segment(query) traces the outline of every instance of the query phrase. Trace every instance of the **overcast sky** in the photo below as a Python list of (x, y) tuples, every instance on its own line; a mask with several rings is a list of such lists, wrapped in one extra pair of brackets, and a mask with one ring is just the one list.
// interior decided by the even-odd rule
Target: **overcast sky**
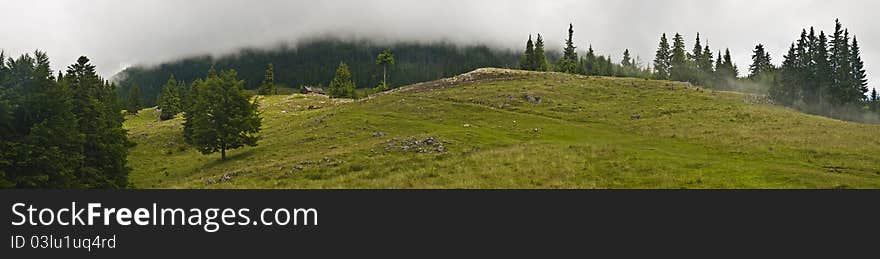
[(102, 75), (108, 78), (129, 65), (152, 64), (194, 54), (222, 54), (246, 46), (268, 47), (320, 34), (366, 37), (383, 40), (414, 40), (427, 41), (448, 40), (463, 43), (482, 43), (519, 50), (530, 33), (542, 33), (549, 48), (561, 48), (570, 21), (575, 25), (575, 43), (582, 52), (590, 43), (599, 54), (612, 54), (617, 61), (626, 47), (646, 63), (652, 60), (660, 34), (680, 32), (685, 36), (690, 50), (697, 31), (707, 40), (715, 53), (720, 48), (730, 48), (738, 66), (745, 72), (754, 44), (763, 43), (771, 53), (775, 64), (779, 64), (789, 44), (797, 38), (802, 27), (814, 26), (827, 32), (833, 30), (834, 19), (839, 18), (859, 39), (872, 87), (880, 84), (880, 28), (873, 14), (880, 9), (880, 1), (870, 0), (835, 1), (785, 0), (748, 1), (744, 0), (626, 0), (614, 1), (560, 0), (556, 1), (446, 0), (346, 0), (292, 0), (288, 1), (270, 0), (253, 1), (243, 0), (90, 0), (86, 1), (64, 0), (0, 0), (0, 48), (13, 56), (39, 49), (49, 52), (55, 70), (65, 67), (82, 54), (90, 57)]

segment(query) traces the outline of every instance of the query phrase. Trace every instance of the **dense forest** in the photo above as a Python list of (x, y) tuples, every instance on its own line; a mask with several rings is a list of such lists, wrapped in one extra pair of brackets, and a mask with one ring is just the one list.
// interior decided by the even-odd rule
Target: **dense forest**
[(376, 64), (376, 56), (384, 50), (391, 49), (396, 57), (396, 65), (388, 67), (388, 85), (398, 86), (437, 79), (462, 73), (481, 67), (516, 67), (519, 55), (513, 52), (495, 49), (483, 45), (467, 46), (460, 46), (449, 43), (397, 43), (389, 45), (383, 45), (364, 40), (345, 40), (325, 38), (300, 42), (294, 46), (283, 46), (272, 50), (244, 49), (234, 54), (220, 57), (200, 56), (187, 58), (154, 66), (139, 66), (128, 68), (113, 77), (120, 86), (120, 96), (128, 96), (132, 85), (138, 86), (145, 105), (154, 105), (161, 87), (171, 75), (184, 82), (192, 82), (195, 78), (203, 77), (205, 72), (213, 67), (218, 70), (233, 69), (238, 72), (238, 77), (245, 82), (245, 89), (257, 89), (264, 78), (266, 66), (271, 63), (274, 67), (274, 81), (278, 86), (297, 88), (306, 85), (327, 85), (333, 77), (340, 62), (344, 62), (349, 66), (356, 88), (374, 88), (383, 82), (383, 66)]

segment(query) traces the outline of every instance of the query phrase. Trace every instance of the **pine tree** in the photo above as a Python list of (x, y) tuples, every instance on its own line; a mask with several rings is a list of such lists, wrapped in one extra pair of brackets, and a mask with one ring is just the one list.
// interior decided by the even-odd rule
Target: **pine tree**
[(179, 89), (179, 83), (174, 77), (172, 74), (163, 87), (157, 101), (157, 105), (160, 111), (160, 120), (166, 120), (173, 119), (176, 115), (182, 111)]
[(520, 59), (520, 69), (525, 70), (535, 70), (534, 64), (535, 64), (534, 46), (531, 35), (529, 35), (529, 39), (526, 43), (526, 47), (524, 52)]
[(818, 103), (820, 107), (824, 107), (827, 101), (830, 90), (834, 83), (834, 72), (829, 60), (827, 46), (827, 38), (823, 31), (819, 33), (819, 37), (815, 39), (814, 44), (811, 49), (812, 62), (814, 67), (812, 85), (813, 95), (812, 100), (806, 103)]
[(628, 68), (633, 66), (632, 59), (630, 55), (630, 53), (628, 49), (625, 49), (624, 54), (623, 52), (623, 57), (620, 64), (624, 67), (626, 67)]
[(334, 77), (330, 83), (328, 91), (330, 97), (335, 98), (356, 98), (355, 86), (351, 78), (351, 74), (349, 68), (344, 62), (339, 65), (337, 69)]
[(390, 88), (387, 81), (388, 67), (390, 65), (394, 65), (395, 61), (394, 55), (391, 53), (390, 49), (386, 49), (378, 55), (377, 58), (376, 64), (383, 66), (383, 79), (381, 89), (386, 90)]
[(853, 36), (852, 49), (851, 57), (853, 76), (852, 83), (853, 81), (853, 87), (855, 94), (862, 95), (868, 91), (868, 82), (865, 69), (864, 67), (864, 63), (861, 57), (860, 50), (856, 36)]
[(532, 66), (534, 70), (541, 71), (550, 71), (550, 66), (545, 54), (545, 50), (543, 38), (542, 38), (541, 34), (537, 34), (537, 37), (535, 45), (534, 53), (534, 57)]
[(129, 114), (137, 114), (142, 107), (143, 109), (143, 100), (141, 94), (140, 89), (135, 83), (130, 89), (126, 104), (126, 109)]
[(875, 87), (871, 91), (871, 96), (870, 107), (873, 112), (880, 112), (880, 96), (878, 96), (878, 93)]
[(753, 52), (752, 61), (753, 61), (749, 68), (750, 73), (748, 77), (753, 80), (766, 73), (770, 72), (773, 68), (771, 61), (770, 54), (766, 52), (763, 44), (757, 44)]
[(703, 48), (701, 44), (700, 35), (701, 34), (697, 33), (693, 50), (692, 49), (691, 61), (694, 63), (693, 68), (697, 71), (703, 71), (703, 63), (701, 62), (703, 59), (704, 54), (703, 52)]
[(691, 81), (689, 70), (690, 70), (690, 66), (688, 58), (688, 54), (685, 50), (685, 45), (683, 37), (680, 34), (676, 33), (673, 40), (673, 46), (671, 55), (670, 70), (670, 79), (677, 81)]
[(128, 186), (128, 174), (130, 170), (126, 165), (129, 144), (126, 131), (122, 128), (123, 118), (113, 87), (102, 80), (95, 72), (95, 67), (89, 63), (89, 59), (83, 56), (78, 59), (76, 63), (68, 67), (64, 80), (70, 87), (73, 93), (73, 110), (78, 119), (76, 124), (83, 139), (82, 152), (83, 158), (77, 172), (77, 178), (83, 188), (124, 188)]
[(274, 79), (274, 65), (271, 63), (267, 65), (265, 73), (264, 78), (260, 86), (257, 91), (259, 95), (268, 95), (277, 94), (277, 90)]
[(597, 58), (594, 51), (592, 47), (592, 45), (589, 45), (584, 62), (583, 69), (586, 75), (599, 75)]
[(557, 68), (558, 72), (571, 73), (575, 73), (577, 69), (577, 65), (578, 59), (575, 47), (573, 41), (573, 35), (574, 31), (571, 23), (568, 32), (568, 37), (565, 43), (565, 47), (563, 51), (563, 57), (559, 60)]
[(658, 49), (656, 52), (654, 62), (655, 76), (657, 79), (661, 79), (666, 80), (670, 78), (671, 54), (670, 46), (667, 39), (665, 32), (661, 37)]
[(772, 84), (769, 90), (769, 95), (776, 103), (788, 106), (793, 105), (799, 98), (800, 85), (802, 81), (798, 65), (800, 57), (799, 58), (797, 48), (795, 44), (791, 44), (787, 54), (784, 56), (784, 60), (781, 69), (781, 78), (779, 82), (775, 84)]
[(226, 151), (246, 146), (256, 146), (259, 139), (261, 120), (258, 109), (259, 105), (256, 99), (251, 98), (243, 89), (244, 82), (237, 79), (237, 73), (233, 70), (224, 71), (219, 75), (210, 75), (203, 81), (199, 82), (197, 94), (192, 110), (192, 116), (186, 119), (191, 120), (192, 134), (192, 141), (201, 153), (206, 154), (221, 152), (221, 160), (226, 160)]

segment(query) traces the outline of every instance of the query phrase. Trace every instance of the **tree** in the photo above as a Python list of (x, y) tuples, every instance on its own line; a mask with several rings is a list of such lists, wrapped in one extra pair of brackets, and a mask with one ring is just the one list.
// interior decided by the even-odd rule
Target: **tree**
[(876, 112), (880, 112), (880, 96), (878, 96), (878, 93), (875, 87), (871, 90), (870, 103), (869, 101), (871, 111)]
[(669, 79), (670, 77), (671, 56), (671, 52), (669, 44), (665, 32), (661, 37), (658, 49), (656, 52), (654, 62), (654, 68), (656, 72), (655, 74), (657, 79)]
[(0, 187), (33, 188), (83, 188), (77, 176), (77, 172), (82, 160), (81, 150), (82, 138), (77, 129), (77, 123), (70, 97), (70, 91), (61, 84), (53, 77), (48, 58), (44, 52), (36, 51), (33, 57), (27, 54), (23, 55), (16, 60), (10, 59), (8, 69), (0, 61), (0, 132), (3, 136), (0, 141)]
[(126, 131), (121, 127), (124, 119), (121, 113), (122, 107), (118, 104), (115, 90), (113, 86), (105, 82), (95, 73), (95, 66), (90, 64), (88, 58), (83, 56), (78, 59), (76, 63), (69, 66), (64, 80), (70, 87), (73, 93), (73, 110), (77, 117), (78, 130), (83, 138), (82, 152), (83, 158), (77, 172), (78, 181), (83, 188), (125, 188), (128, 184), (128, 174), (131, 170), (127, 166), (128, 143)]
[(525, 70), (535, 70), (534, 63), (535, 58), (534, 51), (534, 46), (531, 35), (529, 35), (529, 39), (526, 43), (526, 47), (524, 52), (520, 59), (520, 69)]
[(226, 151), (246, 146), (257, 146), (261, 124), (261, 118), (258, 110), (259, 106), (258, 101), (247, 94), (243, 88), (244, 82), (237, 79), (237, 73), (233, 70), (227, 70), (218, 75), (210, 75), (203, 81), (199, 81), (199, 85), (194, 87), (198, 89), (194, 105), (191, 110), (192, 116), (186, 119), (191, 120), (192, 134), (192, 142), (202, 154), (221, 153), (221, 160), (226, 160)]
[(769, 52), (768, 54), (762, 44), (757, 44), (753, 52), (752, 61), (753, 61), (749, 68), (750, 73), (748, 77), (751, 79), (755, 79), (762, 74), (770, 72), (774, 68), (771, 62), (771, 58)]
[(813, 42), (814, 44), (811, 48), (811, 54), (814, 71), (811, 73), (813, 74), (811, 82), (812, 86), (811, 100), (806, 103), (818, 103), (820, 108), (825, 106), (826, 101), (830, 88), (833, 84), (833, 69), (828, 58), (827, 39), (823, 30)]
[(277, 94), (277, 90), (274, 79), (274, 67), (271, 62), (267, 67), (264, 77), (260, 87), (258, 89), (258, 95), (268, 95)]
[(625, 49), (624, 54), (623, 52), (623, 57), (620, 64), (625, 67), (633, 67), (632, 59), (630, 53), (628, 49)]
[(540, 71), (550, 71), (550, 66), (547, 60), (545, 53), (544, 42), (541, 34), (537, 34), (537, 39), (535, 45), (534, 53), (534, 57), (532, 66), (535, 70)]
[(137, 114), (142, 107), (143, 109), (143, 100), (141, 94), (140, 89), (137, 85), (133, 85), (130, 89), (126, 104), (126, 109), (129, 114)]
[(356, 98), (355, 85), (351, 78), (351, 74), (348, 65), (342, 61), (338, 67), (335, 73), (334, 78), (330, 81), (328, 92), (331, 98)]
[(384, 89), (388, 88), (387, 80), (387, 76), (388, 66), (390, 65), (394, 65), (395, 61), (394, 55), (391, 53), (390, 49), (385, 49), (384, 51), (380, 53), (377, 57), (376, 64), (384, 66), (383, 67), (383, 80), (382, 84)]
[(865, 69), (864, 67), (864, 63), (861, 57), (860, 50), (856, 36), (853, 36), (851, 59), (852, 65), (853, 77), (851, 81), (853, 84), (852, 88), (855, 95), (862, 96), (868, 91), (868, 82)]
[(769, 91), (769, 95), (776, 103), (788, 106), (793, 105), (799, 98), (799, 90), (800, 85), (803, 81), (801, 75), (799, 64), (799, 59), (800, 59), (796, 45), (793, 43), (790, 47), (787, 54), (784, 56), (784, 60), (781, 69), (781, 77), (779, 82), (770, 86)]
[(563, 51), (563, 56), (558, 62), (557, 71), (567, 73), (572, 73), (576, 72), (577, 65), (578, 59), (576, 51), (573, 41), (573, 35), (574, 31), (573, 26), (570, 22), (570, 26), (568, 32), (568, 37), (565, 43), (565, 47)]
[(693, 50), (692, 52), (691, 59), (694, 63), (693, 64), (693, 68), (697, 71), (702, 71), (703, 69), (703, 65), (700, 60), (702, 60), (704, 55), (699, 33), (697, 33)]
[(163, 87), (162, 93), (159, 95), (159, 99), (157, 101), (158, 108), (160, 109), (160, 120), (166, 120), (173, 119), (176, 115), (182, 111), (179, 84), (174, 77), (172, 74)]
[(683, 37), (680, 34), (676, 33), (673, 40), (673, 46), (671, 55), (670, 70), (670, 79), (677, 81), (691, 81), (690, 70), (690, 63), (688, 58), (688, 54), (685, 49), (685, 45)]

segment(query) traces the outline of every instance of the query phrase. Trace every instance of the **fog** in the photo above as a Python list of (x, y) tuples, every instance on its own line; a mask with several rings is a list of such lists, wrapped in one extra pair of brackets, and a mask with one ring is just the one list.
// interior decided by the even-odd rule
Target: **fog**
[(880, 83), (880, 31), (869, 10), (880, 10), (880, 1), (814, 1), (794, 0), (760, 1), (725, 0), (715, 1), (681, 0), (654, 1), (650, 0), (594, 1), (577, 0), (549, 1), (456, 0), (385, 1), (300, 0), (296, 1), (194, 0), (183, 1), (165, 0), (92, 0), (88, 1), (40, 0), (26, 1), (0, 0), (0, 47), (9, 55), (18, 55), (38, 49), (47, 51), (52, 59), (54, 69), (62, 69), (82, 55), (90, 57), (102, 75), (109, 77), (128, 66), (139, 64), (154, 64), (196, 54), (225, 54), (242, 47), (270, 47), (320, 35), (366, 38), (382, 41), (450, 41), (463, 44), (481, 43), (503, 48), (520, 49), (529, 34), (542, 33), (549, 49), (560, 49), (570, 21), (575, 26), (575, 44), (583, 51), (592, 43), (596, 52), (619, 59), (624, 49), (629, 49), (646, 63), (652, 60), (660, 34), (680, 32), (685, 35), (690, 49), (696, 32), (700, 32), (716, 54), (718, 49), (730, 48), (741, 73), (746, 71), (754, 44), (763, 43), (772, 54), (774, 63), (779, 64), (789, 44), (796, 39), (802, 27), (814, 26), (827, 32), (833, 30), (834, 19), (838, 17), (851, 32), (858, 36), (872, 87)]

